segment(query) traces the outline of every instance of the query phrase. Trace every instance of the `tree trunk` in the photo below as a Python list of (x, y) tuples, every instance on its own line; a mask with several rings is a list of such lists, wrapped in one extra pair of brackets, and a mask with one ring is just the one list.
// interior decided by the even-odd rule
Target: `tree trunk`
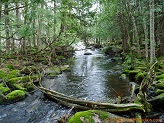
[(144, 38), (145, 49), (145, 53), (146, 61), (148, 61), (148, 56), (149, 58), (148, 53), (148, 42), (149, 44), (148, 35), (148, 30), (146, 21), (147, 19), (147, 15), (145, 14), (146, 8), (145, 10), (146, 6), (145, 8), (143, 1), (140, 1), (140, 11), (143, 17), (143, 24), (144, 34), (145, 40)]
[[(36, 47), (37, 46), (36, 43), (35, 30), (33, 33), (33, 46)], [(32, 24), (34, 31), (35, 29), (35, 19), (34, 18)]]
[(155, 57), (155, 45), (154, 30), (154, 0), (150, 0), (149, 2), (150, 10), (150, 64), (152, 65), (154, 63)]
[[(37, 39), (37, 45), (39, 50), (41, 50), (42, 46), (41, 48), (42, 43), (41, 40), (42, 42), (41, 38), (42, 34), (42, 23), (43, 19), (42, 21), (43, 16), (40, 14), (38, 17), (38, 29), (37, 34), (38, 32)], [(44, 5), (43, 7), (43, 3), (41, 3), (41, 7), (43, 10)]]
[(5, 26), (6, 40), (6, 54), (10, 53), (10, 50), (11, 46), (10, 48), (11, 44), (10, 39), (9, 34), (10, 36), (9, 27), (9, 20), (8, 15), (9, 17), (8, 4), (9, 4), (7, 0), (5, 3), (5, 8), (4, 13), (6, 17), (7, 15), (7, 18), (5, 20)]
[[(140, 52), (140, 44), (138, 31), (135, 17), (134, 18), (135, 11), (132, 11), (131, 4), (130, 6), (130, 1), (127, 2), (127, 3), (129, 7), (130, 10), (129, 11), (132, 21), (134, 29), (134, 40), (136, 41), (137, 45), (137, 50), (138, 54), (142, 54)], [(136, 3), (135, 2), (135, 4), (136, 4)], [(132, 14), (132, 12), (133, 12), (133, 13)]]
[[(56, 18), (54, 18), (54, 23), (53, 21), (54, 25), (53, 24), (54, 28), (53, 26), (54, 35), (53, 33), (54, 37), (53, 35), (53, 40), (57, 39), (56, 38)], [(56, 1), (54, 0), (54, 17), (56, 13)]]
[(143, 24), (144, 28), (145, 40), (145, 55), (147, 61), (148, 59), (148, 32), (145, 18), (143, 18)]
[[(2, 12), (2, 3), (0, 1), (0, 24), (1, 22), (1, 17), (2, 19), (1, 15), (2, 16), (1, 10)], [(1, 31), (0, 32), (0, 57), (1, 55), (2, 46), (1, 37)], [(1, 30), (1, 26), (0, 25), (0, 30)], [(0, 62), (1, 64), (1, 60)]]

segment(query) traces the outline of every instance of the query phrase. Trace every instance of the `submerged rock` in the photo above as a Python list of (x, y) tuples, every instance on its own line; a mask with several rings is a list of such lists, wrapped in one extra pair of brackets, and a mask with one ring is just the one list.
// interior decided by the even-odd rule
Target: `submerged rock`
[(93, 54), (89, 52), (85, 52), (84, 55), (91, 55)]

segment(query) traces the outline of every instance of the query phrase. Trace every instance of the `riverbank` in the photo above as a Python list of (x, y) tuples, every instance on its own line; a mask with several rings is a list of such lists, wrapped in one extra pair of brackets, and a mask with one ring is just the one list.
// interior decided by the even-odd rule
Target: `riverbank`
[(39, 52), (36, 50), (29, 50), (28, 54), (26, 54), (26, 57), (24, 56), (15, 55), (13, 54), (9, 56), (1, 56), (1, 63), (0, 68), (1, 66), (0, 73), (0, 104), (8, 103), (12, 103), (16, 102), (25, 98), (27, 94), (35, 89), (32, 83), (35, 82), (41, 81), (41, 75), (46, 76), (51, 78), (56, 76), (64, 71), (68, 71), (70, 70), (70, 66), (69, 65), (71, 61), (71, 58), (69, 58), (73, 55), (73, 51), (74, 52), (72, 47), (67, 47), (61, 46), (63, 47), (56, 47), (56, 53), (51, 50), (49, 50), (45, 52)]

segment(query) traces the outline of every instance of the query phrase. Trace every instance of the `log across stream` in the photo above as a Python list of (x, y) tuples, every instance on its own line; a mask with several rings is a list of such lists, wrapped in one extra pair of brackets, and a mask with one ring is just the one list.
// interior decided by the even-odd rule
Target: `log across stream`
[(132, 103), (124, 104), (120, 104), (104, 103), (96, 102), (83, 100), (77, 99), (63, 94), (52, 90), (47, 89), (41, 86), (37, 87), (37, 88), (44, 93), (49, 97), (53, 99), (66, 106), (73, 107), (80, 110), (87, 110), (92, 109), (103, 110), (111, 112), (118, 112), (116, 113), (122, 112), (135, 111), (144, 112), (143, 105), (139, 104)]

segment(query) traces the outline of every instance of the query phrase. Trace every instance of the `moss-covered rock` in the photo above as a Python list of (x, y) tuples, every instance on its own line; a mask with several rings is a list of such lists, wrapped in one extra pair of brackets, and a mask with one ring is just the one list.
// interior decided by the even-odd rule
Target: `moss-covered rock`
[(137, 74), (138, 73), (142, 71), (139, 69), (133, 69), (135, 70), (130, 70), (129, 73), (129, 79), (131, 80), (135, 79), (135, 77)]
[(63, 65), (62, 67), (61, 65), (61, 70), (64, 72), (70, 71), (71, 69), (69, 65)]
[(146, 72), (138, 72), (135, 76), (135, 80), (138, 82), (142, 82), (142, 81), (144, 78), (146, 74)]
[(164, 83), (158, 83), (154, 86), (159, 89), (164, 89)]
[(164, 93), (164, 90), (158, 89), (155, 91), (155, 95), (158, 95)]
[(16, 68), (14, 66), (10, 64), (6, 64), (6, 68), (11, 69), (9, 70), (14, 70)]
[(120, 74), (122, 75), (118, 78), (122, 79), (126, 79), (126, 74)]
[(20, 72), (22, 74), (28, 75), (32, 74), (36, 74), (38, 71), (38, 69), (34, 66), (27, 66), (23, 68)]
[[(68, 123), (99, 123), (99, 122), (103, 123), (104, 121), (104, 123), (108, 122), (106, 123), (113, 122), (117, 122), (121, 121), (121, 120), (126, 122), (127, 121), (129, 120), (130, 123), (130, 119), (125, 119), (127, 118), (120, 117), (116, 115), (112, 114), (111, 113), (98, 110), (89, 110), (87, 111), (78, 112), (69, 119)], [(131, 121), (132, 123), (132, 120)]]
[(20, 76), (20, 74), (19, 70), (13, 70), (5, 69), (1, 69), (0, 72), (0, 77), (2, 80), (6, 80)]
[(34, 81), (38, 79), (38, 78), (37, 74), (36, 76), (25, 76), (13, 78), (9, 79), (7, 82), (11, 84), (19, 83), (23, 83), (31, 81), (31, 80)]
[(10, 92), (10, 90), (7, 86), (6, 88), (5, 86), (2, 82), (0, 85), (0, 93), (4, 94), (4, 95)]
[(15, 90), (21, 90), (26, 91), (26, 88), (23, 87), (23, 84), (13, 84)]
[(159, 94), (159, 95), (154, 97), (154, 98), (148, 101), (155, 107), (163, 106), (161, 108), (164, 108), (163, 105), (164, 103), (164, 93), (163, 93)]
[(48, 69), (51, 71), (53, 71), (58, 74), (61, 73), (61, 69), (60, 66), (54, 65), (56, 66), (54, 66)]
[(23, 83), (23, 87), (27, 90), (25, 91), (29, 91), (27, 92), (34, 90), (35, 88), (31, 82), (26, 82), (28, 83)]
[(157, 80), (164, 79), (164, 74), (162, 74), (156, 77)]
[(9, 101), (16, 101), (25, 97), (25, 92), (21, 90), (15, 90), (6, 95), (6, 99)]

